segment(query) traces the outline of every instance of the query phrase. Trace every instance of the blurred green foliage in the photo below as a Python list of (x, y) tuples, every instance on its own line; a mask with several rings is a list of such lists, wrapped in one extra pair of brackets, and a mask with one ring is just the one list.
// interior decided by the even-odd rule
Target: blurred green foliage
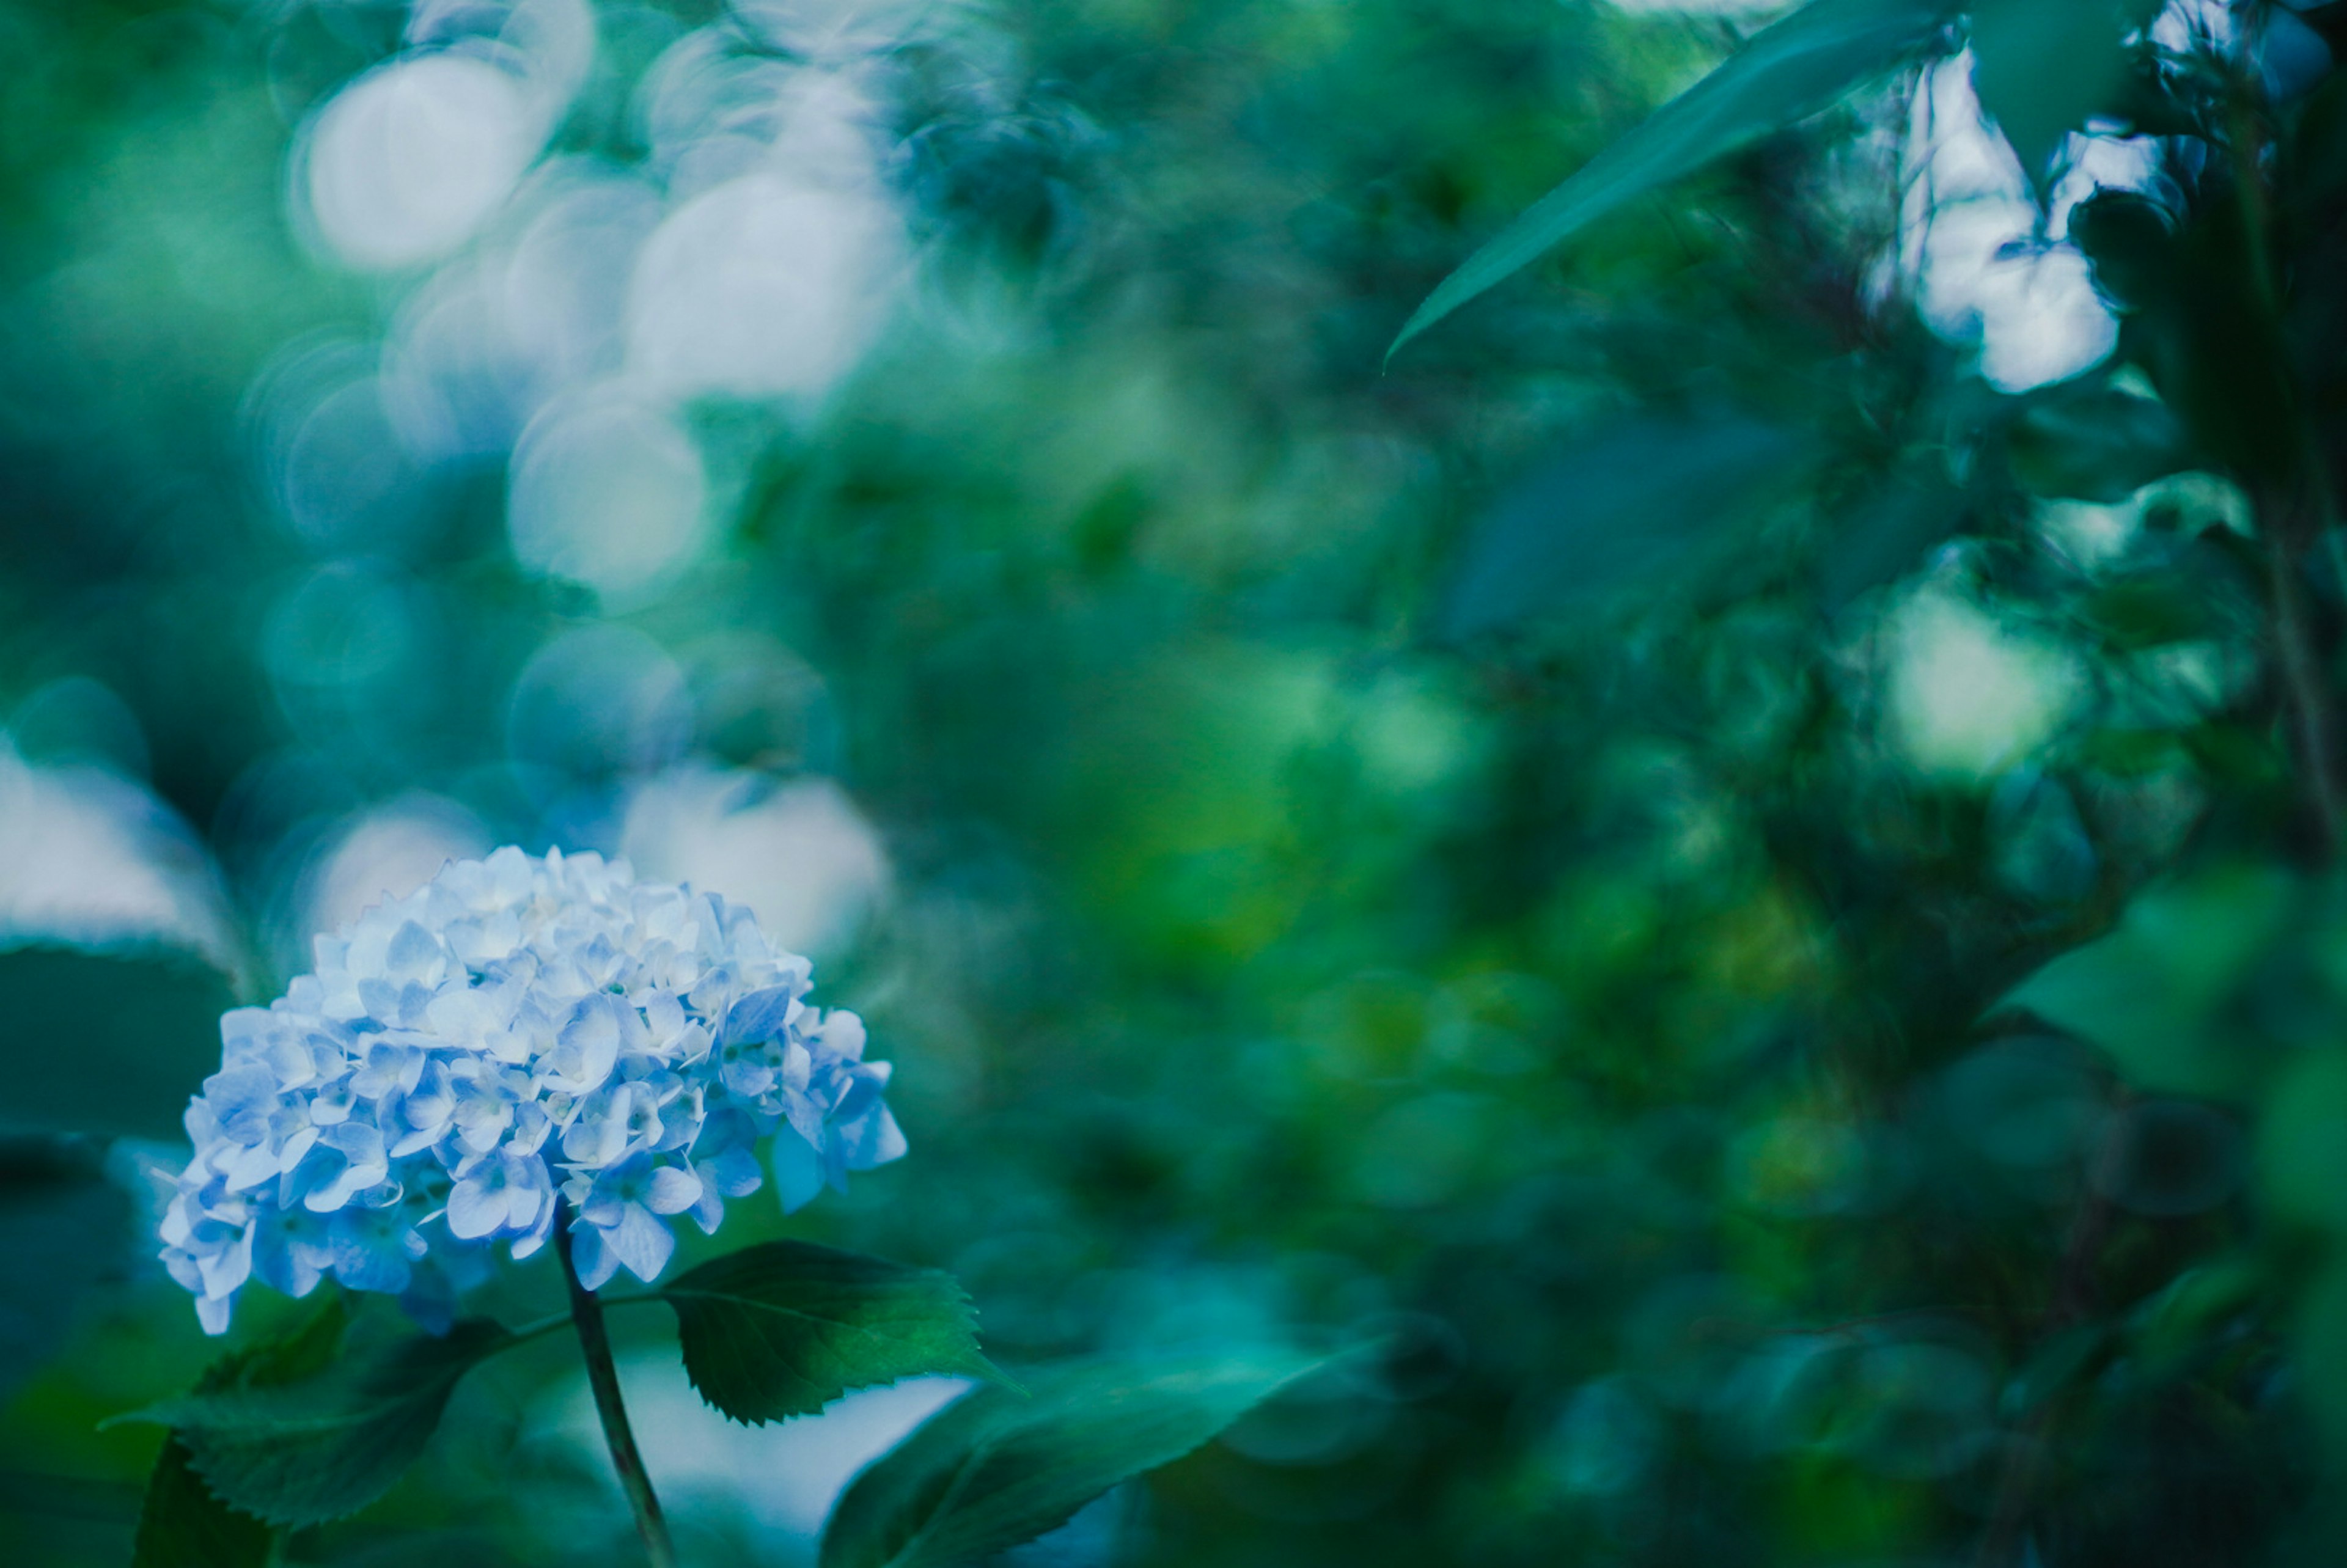
[[(687, 412), (723, 514), (716, 544), (641, 603), (526, 571), (507, 542), (506, 451), (398, 467), (391, 499), (323, 542), (289, 518), (270, 400), (319, 345), (376, 355), (414, 282), (339, 270), (289, 214), (298, 128), (403, 37), (396, 6), (5, 3), (0, 146), (0, 707), (26, 766), (145, 779), (219, 868), (218, 985), (266, 998), (299, 968), (311, 881), (349, 823), (425, 793), (500, 842), (613, 845), (633, 789), (682, 762), (841, 784), (887, 845), (892, 886), (856, 929), (818, 951), (825, 995), (870, 1019), (914, 1153), (792, 1228), (958, 1274), (1004, 1365), (1170, 1341), (1378, 1339), (1375, 1372), (1303, 1385), (1027, 1561), (1249, 1563), (2179, 1563), (2329, 1560), (2347, 1534), (2347, 1072), (2336, 720), (2347, 81), (2325, 72), (2342, 6), (2122, 6), (1874, 7), (1857, 57), (1571, 224), (1574, 239), (1382, 362), (1401, 323), (1464, 256), (1730, 51), (1755, 20), (1604, 5), (1079, 0), (1001, 9), (887, 53), (875, 78), (919, 282), (856, 374), (809, 408), (704, 396)], [(0, 1191), (0, 1540), (12, 1564), (123, 1563), (161, 1434), (100, 1419), (184, 1391), (211, 1357), (129, 1211), (213, 1049), (189, 971), (12, 936)], [(550, 1435), (571, 1362), (543, 1345), (466, 1381), (419, 1470), (357, 1520), (293, 1534), (288, 1563), (624, 1563), (632, 1547), (596, 1461)], [(1974, 339), (1925, 323), (1931, 205), (1935, 63), (1969, 37), (2016, 188), (2058, 212), (2012, 247), (2086, 257), (2117, 350), (2046, 384), (1995, 385)], [(678, 3), (600, 8), (601, 46), (554, 146), (619, 165), (649, 157), (640, 85), (661, 51), (734, 9)], [(812, 1561), (812, 1544), (714, 1503), (682, 1512), (696, 1562)], [(2087, 124), (2141, 164), (2125, 190), (2062, 185)], [(481, 1308), (518, 1322), (561, 1300), (543, 1266), (487, 1290)], [(729, 1245), (784, 1229), (764, 1203), (739, 1204)], [(300, 1319), (256, 1289), (250, 1334)], [(646, 668), (685, 695), (630, 708)], [(363, 501), (376, 469), (326, 470)]]

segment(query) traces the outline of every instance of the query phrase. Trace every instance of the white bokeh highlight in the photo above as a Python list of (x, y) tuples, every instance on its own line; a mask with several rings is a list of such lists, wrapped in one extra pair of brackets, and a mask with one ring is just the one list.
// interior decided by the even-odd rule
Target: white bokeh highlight
[(2062, 729), (2086, 695), (2087, 676), (2079, 656), (2044, 633), (2031, 630), (1946, 587), (1926, 585), (1891, 612), (1885, 628), (1889, 662), (1886, 703), (1891, 739), (1908, 764), (1926, 777), (1954, 783), (1983, 784), (2027, 761)]
[(884, 323), (900, 261), (901, 225), (892, 203), (877, 190), (825, 189), (762, 171), (721, 183), (673, 210), (644, 247), (630, 292), (628, 310), (629, 373), (653, 395), (678, 401), (714, 395), (747, 399), (819, 399), (843, 379), (871, 345)]
[[(653, 1485), (665, 1504), (678, 1512), (731, 1514), (764, 1534), (811, 1544), (854, 1475), (971, 1387), (966, 1378), (919, 1378), (849, 1393), (817, 1415), (754, 1428), (733, 1423), (702, 1401), (671, 1354), (628, 1358), (619, 1367), (623, 1392)], [(597, 1476), (620, 1506), (590, 1392), (582, 1378), (565, 1385), (528, 1428), (526, 1441), (566, 1450), (580, 1471)]]
[(600, 395), (551, 405), (525, 431), (513, 456), (507, 524), (517, 560), (538, 575), (572, 579), (595, 589), (615, 608), (651, 597), (701, 552), (712, 531), (709, 481), (699, 449), (689, 435), (660, 408), (620, 395)]
[(821, 954), (837, 949), (887, 892), (891, 874), (887, 854), (875, 829), (837, 785), (827, 779), (804, 779), (778, 785), (756, 774), (686, 764), (645, 781), (629, 797), (621, 829), (620, 852), (648, 878), (726, 887), (731, 900), (749, 907), (774, 938), (797, 951)]
[(439, 261), (465, 245), (500, 210), (544, 146), (591, 67), (595, 47), (594, 15), (586, 0), (520, 0), (511, 5), (480, 4), (476, 0), (427, 0), (411, 12), (405, 36), (410, 49), (362, 76), (339, 91), (306, 127), (295, 156), (295, 190), (324, 248), (344, 265), (362, 272), (401, 272)]
[(0, 948), (46, 942), (93, 947), (156, 944), (190, 950), (231, 972), (240, 968), (224, 896), (215, 867), (187, 826), (146, 788), (105, 768), (83, 764), (51, 766), (26, 764), (5, 733), (0, 733)]
[(337, 258), (356, 271), (397, 271), (440, 260), (466, 242), (503, 203), (539, 149), (545, 130), (521, 82), (496, 65), (452, 55), (431, 55), (391, 61), (343, 90), (318, 117), (306, 148), (305, 193), (321, 238)]
[(456, 802), (418, 791), (356, 815), (339, 825), (302, 876), (297, 928), (304, 933), (337, 930), (355, 921), (365, 909), (405, 897), (430, 881), (449, 861), (483, 858), (495, 842), (476, 815)]

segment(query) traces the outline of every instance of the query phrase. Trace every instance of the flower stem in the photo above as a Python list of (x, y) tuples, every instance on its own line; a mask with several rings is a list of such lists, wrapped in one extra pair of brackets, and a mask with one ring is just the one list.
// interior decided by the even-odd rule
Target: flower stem
[(577, 1327), (600, 1423), (616, 1471), (632, 1512), (652, 1568), (677, 1568), (677, 1558), (663, 1514), (635, 1443), (628, 1419), (600, 1299), (583, 1285), (573, 1263), (569, 1209), (565, 1204), (553, 1229), (556, 1248), (569, 1289), (571, 1320)]

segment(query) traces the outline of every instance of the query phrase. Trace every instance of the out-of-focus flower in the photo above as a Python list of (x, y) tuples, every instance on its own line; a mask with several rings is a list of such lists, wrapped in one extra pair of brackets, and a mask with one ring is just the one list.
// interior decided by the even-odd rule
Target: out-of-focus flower
[(763, 1184), (753, 1144), (772, 1134), (775, 1183), (787, 1208), (906, 1151), (883, 1097), (889, 1064), (864, 1061), (861, 1020), (807, 1007), (808, 961), (775, 948), (746, 910), (682, 886), (637, 883), (627, 865), (589, 855), (533, 858), (510, 846), (481, 861), (452, 862), (427, 886), (316, 940), (316, 967), (267, 1009), (241, 1009), (222, 1018), (223, 1061), (186, 1113), (195, 1156), (179, 1175), (162, 1225), (164, 1265), (192, 1293), (208, 1332), (226, 1330), (236, 1292), (251, 1276), (299, 1296), (330, 1273), (347, 1287), (395, 1294), (425, 1324), (446, 1322), (458, 1292), (484, 1276), (500, 1241), (518, 1260), (539, 1249), (567, 1208), (581, 1279), (597, 1289), (622, 1267), (650, 1282), (674, 1251), (669, 1219), (683, 1214), (713, 1233), (727, 1199)]

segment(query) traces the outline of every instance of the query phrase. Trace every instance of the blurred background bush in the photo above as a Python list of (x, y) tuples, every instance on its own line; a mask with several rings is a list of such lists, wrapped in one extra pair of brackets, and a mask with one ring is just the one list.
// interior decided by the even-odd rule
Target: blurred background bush
[[(2327, 1239), (2347, 1227), (2332, 949), (2258, 862), (2191, 885), (2134, 970), (2047, 970), (2032, 1013), (1983, 1013), (2189, 850), (2286, 840), (2291, 765), (2269, 709), (2249, 497), (2213, 464), (2189, 467), (2065, 223), (2098, 183), (2159, 190), (2178, 143), (2117, 132), (2070, 143), (2015, 108), (1983, 121), (1967, 54), (1911, 69), (1631, 210), (1381, 364), (1400, 322), (1463, 253), (1768, 19), (1771, 7), (1611, 0), (4, 0), (0, 34), (0, 972), (7, 979), (0, 1202), (0, 1555), (13, 1565), (124, 1563), (156, 1430), (95, 1424), (187, 1385), (210, 1353), (150, 1241), (153, 1187), (231, 999), (276, 995), (316, 932), (497, 844), (598, 849), (750, 904), (890, 1056), (913, 1154), (792, 1228), (959, 1273), (1004, 1362), (1122, 1343), (1389, 1336), (1381, 1365), (1301, 1393), (1018, 1556), (1025, 1563), (2229, 1563), (2336, 1544), (2317, 1499), (2347, 1393)], [(631, 1562), (574, 1359), (558, 1341), (468, 1384), (425, 1466), (361, 1519), (293, 1538), (293, 1563)], [(732, 1429), (693, 1399), (656, 1324), (626, 1368), (644, 1442), (696, 1562), (799, 1563), (846, 1476), (951, 1389), (907, 1384), (785, 1430)], [(2326, 90), (2325, 29), (2178, 5), (2166, 46), (2248, 61), (2277, 103)], [(2302, 1126), (2255, 1136), (2188, 1035), (2192, 1007), (2254, 1011)], [(2166, 1076), (2075, 1039), (2129, 999)], [(559, 1300), (549, 1265), (497, 1287), (517, 1316)]]

